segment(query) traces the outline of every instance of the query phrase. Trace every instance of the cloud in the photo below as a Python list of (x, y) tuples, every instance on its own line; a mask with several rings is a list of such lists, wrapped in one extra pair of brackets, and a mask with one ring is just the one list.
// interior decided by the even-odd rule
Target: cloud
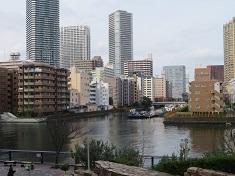
[[(162, 66), (167, 65), (185, 64), (192, 75), (193, 73), (193, 66), (200, 64), (206, 65), (213, 64), (223, 64), (223, 33), (222, 26), (227, 20), (231, 19), (234, 14), (235, 0), (202, 0), (194, 1), (182, 0), (178, 1), (166, 0), (88, 0), (60, 0), (61, 20), (61, 26), (86, 24), (90, 26), (91, 32), (91, 42), (92, 56), (97, 55), (101, 55), (108, 62), (108, 15), (118, 9), (126, 10), (133, 13), (134, 21), (134, 57), (139, 59), (146, 57), (148, 53), (153, 53), (155, 72), (160, 73)], [(25, 0), (9, 0), (3, 2), (0, 7), (0, 19), (1, 23), (0, 32), (0, 60), (4, 59), (9, 52), (19, 50), (25, 58)]]

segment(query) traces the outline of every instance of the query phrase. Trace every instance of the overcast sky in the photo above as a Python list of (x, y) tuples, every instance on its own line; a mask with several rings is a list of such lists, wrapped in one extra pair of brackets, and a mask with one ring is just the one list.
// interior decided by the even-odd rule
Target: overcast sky
[[(108, 15), (114, 11), (120, 9), (133, 13), (134, 25), (134, 59), (140, 59), (144, 58), (151, 52), (154, 60), (154, 69), (155, 73), (160, 73), (162, 66), (169, 65), (176, 65), (181, 64), (186, 65), (188, 74), (192, 77), (193, 70), (196, 65), (223, 64), (223, 24), (235, 16), (235, 0), (60, 0), (60, 12), (61, 26), (76, 25), (84, 24), (90, 26), (91, 32), (91, 55), (101, 55), (106, 62), (108, 61)], [(12, 51), (17, 51), (21, 52), (23, 58), (25, 58), (25, 6), (26, 0), (1, 0), (0, 13), (0, 61), (9, 59), (8, 55)]]

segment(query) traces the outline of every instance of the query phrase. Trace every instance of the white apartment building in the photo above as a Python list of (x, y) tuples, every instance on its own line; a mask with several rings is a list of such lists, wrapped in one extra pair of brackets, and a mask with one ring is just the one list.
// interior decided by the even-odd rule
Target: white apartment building
[(95, 70), (91, 71), (93, 79), (94, 78), (96, 78), (102, 80), (106, 77), (114, 77), (114, 71), (112, 65), (107, 65), (103, 67), (96, 67)]
[(91, 104), (95, 104), (99, 107), (100, 106), (109, 106), (109, 85), (108, 83), (104, 83), (104, 82), (98, 79), (94, 79), (90, 84), (90, 102)]
[(60, 31), (60, 67), (68, 69), (77, 63), (83, 60), (90, 60), (90, 30), (88, 26), (85, 26), (82, 25), (78, 26), (74, 26), (62, 27)]
[(154, 80), (153, 77), (147, 77), (143, 78), (143, 96), (150, 98), (153, 102), (154, 99), (154, 89), (153, 84)]

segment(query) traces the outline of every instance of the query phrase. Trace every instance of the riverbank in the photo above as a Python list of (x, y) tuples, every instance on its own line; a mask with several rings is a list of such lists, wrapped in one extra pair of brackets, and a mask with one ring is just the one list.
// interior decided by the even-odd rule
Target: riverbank
[(11, 113), (7, 112), (6, 112), (2, 114), (0, 114), (0, 123), (42, 123), (46, 121), (46, 118), (20, 118), (16, 116)]
[(62, 112), (58, 114), (54, 114), (46, 116), (47, 119), (53, 119), (58, 118), (58, 115), (61, 117), (59, 118), (68, 119), (74, 120), (72, 119), (90, 118), (100, 116), (104, 116), (110, 114), (110, 113), (127, 112), (129, 111), (129, 108), (118, 108), (120, 109), (115, 109), (103, 111), (98, 111), (86, 112), (80, 113), (66, 112)]
[(170, 125), (187, 124), (209, 124), (207, 125), (213, 124), (220, 125), (224, 125), (228, 124), (235, 125), (235, 117), (165, 117), (163, 123), (166, 125)]

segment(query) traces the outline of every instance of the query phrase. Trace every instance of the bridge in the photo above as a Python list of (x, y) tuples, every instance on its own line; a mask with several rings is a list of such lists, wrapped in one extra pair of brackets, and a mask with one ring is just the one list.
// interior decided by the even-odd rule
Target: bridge
[(169, 101), (167, 102), (153, 102), (153, 106), (160, 106), (173, 105), (183, 105), (188, 104), (186, 102), (182, 101)]

